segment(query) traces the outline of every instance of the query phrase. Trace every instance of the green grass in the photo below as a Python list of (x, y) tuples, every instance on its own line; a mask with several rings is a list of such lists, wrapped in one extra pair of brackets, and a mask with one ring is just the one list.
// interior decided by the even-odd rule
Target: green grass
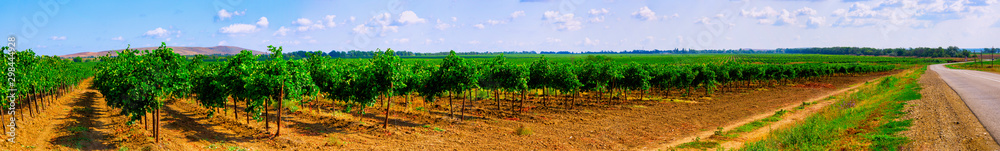
[(204, 147), (204, 148), (209, 149), (218, 149), (223, 148), (221, 147), (225, 145), (221, 143), (212, 143), (214, 144), (209, 144), (209, 145)]
[(728, 136), (725, 138), (733, 138), (739, 135), (736, 134), (738, 133), (749, 132), (757, 129), (777, 121), (780, 121), (782, 116), (789, 112), (790, 111), (784, 110), (780, 110), (775, 112), (776, 113), (772, 115), (763, 119), (758, 120), (742, 125), (731, 130), (720, 134), (724, 135), (722, 136)]
[(717, 131), (714, 132), (714, 135), (719, 137), (726, 138), (733, 138), (738, 137), (738, 135), (733, 133), (729, 133), (722, 131), (723, 129), (723, 127), (719, 127), (718, 126)]
[(72, 126), (74, 127), (70, 127), (69, 130), (70, 131), (77, 133), (80, 132), (86, 131), (90, 130), (86, 127), (80, 126)]
[(904, 72), (905, 74), (891, 76), (880, 79), (878, 83), (870, 83), (863, 86), (859, 90), (848, 97), (840, 98), (836, 103), (826, 107), (819, 113), (812, 115), (799, 125), (785, 129), (778, 130), (764, 140), (748, 143), (740, 150), (894, 150), (909, 141), (907, 137), (901, 136), (897, 132), (908, 130), (911, 120), (902, 120), (898, 118), (907, 113), (902, 111), (906, 101), (921, 98), (919, 85), (916, 83), (926, 68), (921, 68), (912, 72)]
[(677, 148), (683, 148), (700, 149), (715, 148), (720, 146), (721, 145), (717, 142), (711, 141), (701, 141), (700, 138), (696, 138), (695, 141), (690, 142), (681, 144), (682, 145), (678, 145)]
[(518, 135), (529, 135), (533, 134), (533, 130), (529, 127), (525, 126), (521, 126), (517, 128), (514, 133)]
[(812, 102), (814, 103), (808, 102), (802, 102), (802, 104), (794, 109), (800, 110), (805, 108), (806, 106), (811, 105), (816, 103)]
[(227, 150), (230, 151), (247, 151), (247, 149), (245, 148), (240, 147), (236, 146), (227, 146)]
[(336, 146), (343, 146), (347, 144), (348, 143), (344, 141), (335, 136), (330, 136), (328, 137), (327, 138), (327, 145)]
[(435, 131), (442, 132), (446, 131), (445, 130), (438, 127), (436, 127), (428, 125), (424, 125), (421, 127), (428, 128), (429, 128)]
[(946, 65), (946, 67), (953, 69), (960, 69), (973, 70), (989, 72), (1000, 73), (1000, 60), (995, 60), (997, 61), (975, 62), (961, 63)]

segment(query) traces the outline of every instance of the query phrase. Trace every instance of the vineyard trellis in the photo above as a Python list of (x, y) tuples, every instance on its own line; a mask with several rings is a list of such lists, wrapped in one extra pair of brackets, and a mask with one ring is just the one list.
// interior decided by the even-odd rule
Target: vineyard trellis
[[(242, 110), (249, 124), (251, 118), (265, 123), (266, 128), (272, 120), (278, 125), (273, 137), (280, 135), (283, 110), (294, 111), (305, 104), (316, 104), (310, 101), (320, 98), (344, 102), (343, 112), (351, 112), (355, 106), (359, 114), (366, 114), (365, 108), (381, 103), (385, 110), (383, 127), (387, 129), (394, 95), (403, 97), (408, 108), (413, 96), (421, 96), (431, 103), (442, 97), (447, 97), (448, 101), (446, 109), (449, 117), (455, 117), (454, 111), (459, 110), (463, 119), (468, 101), (477, 101), (480, 94), (490, 95), (498, 111), (507, 110), (520, 113), (525, 107), (529, 90), (542, 90), (542, 106), (548, 106), (551, 92), (566, 95), (563, 101), (568, 109), (580, 104), (576, 99), (587, 94), (599, 103), (620, 103), (635, 101), (629, 95), (640, 95), (639, 101), (651, 94), (669, 97), (674, 89), (688, 97), (693, 89), (703, 89), (708, 96), (721, 86), (724, 93), (739, 88), (745, 88), (780, 85), (796, 79), (888, 71), (896, 69), (896, 65), (859, 62), (847, 63), (792, 63), (786, 60), (769, 57), (752, 58), (748, 56), (733, 56), (715, 61), (682, 64), (670, 63), (619, 63), (606, 56), (591, 56), (570, 62), (551, 61), (544, 56), (528, 63), (511, 63), (502, 54), (481, 62), (460, 57), (453, 51), (443, 58), (440, 64), (430, 64), (423, 61), (405, 62), (391, 49), (377, 50), (372, 59), (347, 60), (314, 54), (303, 60), (288, 60), (283, 57), (281, 47), (267, 47), (271, 54), (261, 56), (245, 50), (221, 63), (203, 63), (204, 56), (194, 56), (191, 61), (173, 52), (164, 44), (154, 51), (122, 50), (115, 56), (100, 57), (101, 63), (96, 67), (95, 86), (107, 97), (109, 106), (117, 108), (130, 117), (130, 122), (141, 120), (152, 111), (154, 124), (166, 99), (178, 98), (194, 98), (213, 115), (221, 109), (227, 111), (231, 102), (234, 120), (239, 119), (236, 109), (241, 100), (247, 107)], [(277, 119), (268, 119), (269, 107), (277, 111)], [(460, 110), (453, 105), (456, 98), (462, 98)], [(509, 106), (506, 110), (501, 104), (506, 100)], [(902, 60), (888, 59), (888, 63)], [(623, 102), (612, 102), (616, 97)], [(157, 134), (157, 124), (152, 130)]]
[[(39, 56), (33, 50), (29, 49), (21, 51), (17, 51), (13, 54), (7, 53), (12, 48), (8, 47), (0, 47), (0, 64), (8, 65), (13, 64), (15, 77), (12, 79), (4, 78), (0, 78), (0, 89), (6, 90), (0, 93), (5, 99), (0, 100), (0, 112), (5, 114), (0, 115), (0, 119), (8, 119), (4, 117), (10, 107), (10, 99), (5, 98), (9, 96), (15, 96), (15, 110), (18, 115), (18, 121), (31, 121), (24, 118), (25, 112), (30, 117), (34, 117), (38, 114), (54, 104), (57, 103), (57, 99), (77, 89), (77, 84), (93, 74), (93, 63), (74, 63), (69, 60), (60, 58), (56, 56)], [(3, 129), (7, 130), (7, 124), (1, 124)], [(16, 90), (12, 95), (10, 89)], [(14, 82), (14, 86), (9, 84)], [(15, 62), (7, 62), (11, 60)]]

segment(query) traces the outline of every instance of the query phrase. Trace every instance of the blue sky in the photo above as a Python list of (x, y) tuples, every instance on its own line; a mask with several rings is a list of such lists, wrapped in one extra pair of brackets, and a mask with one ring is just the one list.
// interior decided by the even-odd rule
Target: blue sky
[(422, 52), (459, 51), (581, 51), (684, 48), (701, 49), (715, 49), (853, 46), (886, 48), (956, 46), (967, 48), (993, 47), (1000, 38), (1000, 8), (995, 0), (781, 0), (774, 1), (754, 0), (689, 0), (667, 1), (615, 0), (556, 0), (486, 1), (430, 0), (422, 1), (394, 0), (356, 1), (261, 1), (239, 0), (117, 1), (42, 0), (38, 1), (14, 0), (2, 4), (0, 31), (19, 37), (19, 49), (30, 48), (43, 55), (60, 55), (78, 52), (123, 49), (129, 44), (135, 47), (158, 46), (161, 41), (171, 46), (210, 46), (227, 45), (265, 51), (267, 45), (283, 46), (286, 51), (303, 50), (373, 50), (377, 48)]

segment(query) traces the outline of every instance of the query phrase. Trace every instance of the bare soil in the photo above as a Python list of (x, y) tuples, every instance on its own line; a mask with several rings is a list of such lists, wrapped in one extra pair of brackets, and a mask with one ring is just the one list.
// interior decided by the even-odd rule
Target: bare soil
[(909, 113), (904, 118), (913, 120), (913, 124), (908, 131), (901, 132), (906, 136), (910, 138), (912, 142), (903, 146), (903, 150), (998, 150), (1000, 147), (995, 142), (958, 94), (953, 90), (932, 70), (927, 70), (920, 80), (922, 99), (909, 101), (905, 109)]
[[(465, 102), (465, 116), (458, 116), (463, 99), (459, 96), (453, 101), (456, 118), (449, 118), (448, 98), (440, 98), (431, 103), (416, 97), (407, 105), (407, 97), (393, 97), (388, 128), (382, 128), (385, 112), (384, 104), (365, 108), (366, 114), (358, 114), (356, 105), (350, 114), (335, 112), (343, 109), (342, 102), (320, 99), (314, 103), (303, 104), (296, 112), (285, 111), (282, 117), (281, 135), (274, 138), (276, 113), (272, 107), (266, 116), (269, 121), (267, 129), (262, 121), (249, 120), (243, 111), (234, 117), (231, 103), (226, 111), (209, 116), (208, 109), (198, 106), (195, 101), (184, 99), (168, 101), (160, 113), (162, 130), (159, 143), (154, 143), (151, 132), (141, 123), (126, 125), (124, 116), (106, 106), (103, 96), (88, 86), (90, 81), (84, 81), (80, 88), (86, 88), (64, 97), (37, 119), (30, 119), (18, 132), (19, 140), (35, 140), (15, 143), (0, 143), (0, 148), (15, 150), (29, 149), (62, 150), (116, 150), (120, 148), (163, 150), (202, 150), (225, 149), (274, 150), (445, 150), (630, 150), (651, 148), (705, 131), (732, 124), (755, 115), (770, 113), (779, 108), (797, 104), (804, 100), (825, 95), (854, 84), (892, 73), (884, 72), (862, 75), (842, 75), (825, 78), (803, 79), (777, 86), (764, 86), (750, 85), (754, 88), (723, 88), (710, 96), (699, 90), (692, 91), (690, 97), (679, 97), (684, 92), (673, 90), (666, 99), (658, 94), (642, 98), (639, 91), (629, 92), (627, 101), (621, 97), (597, 100), (588, 93), (570, 103), (570, 96), (561, 95), (548, 97), (548, 101), (532, 96), (521, 105), (506, 99), (499, 102), (490, 99)], [(514, 131), (521, 126), (531, 130), (530, 134), (519, 135)], [(74, 131), (70, 126), (88, 127), (85, 131)], [(241, 112), (245, 105), (239, 101), (236, 109)], [(511, 107), (517, 108), (520, 112), (511, 112)]]

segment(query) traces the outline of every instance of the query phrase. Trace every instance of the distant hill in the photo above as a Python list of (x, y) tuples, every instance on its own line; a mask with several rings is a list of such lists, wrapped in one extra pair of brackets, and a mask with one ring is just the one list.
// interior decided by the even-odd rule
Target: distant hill
[[(174, 52), (183, 55), (192, 55), (201, 54), (205, 55), (220, 54), (238, 54), (242, 50), (249, 50), (244, 48), (233, 46), (226, 46), (204, 47), (169, 47), (167, 48), (172, 48)], [(94, 52), (83, 52), (65, 55), (59, 56), (65, 58), (94, 56), (95, 57), (103, 56), (110, 53), (114, 56), (117, 54), (111, 52), (117, 52), (125, 49), (117, 49), (119, 50), (114, 50)], [(141, 48), (131, 48), (129, 49), (146, 50), (153, 50), (159, 47), (145, 47)], [(258, 51), (254, 50), (250, 50), (252, 52), (255, 54), (269, 54), (266, 52)]]

